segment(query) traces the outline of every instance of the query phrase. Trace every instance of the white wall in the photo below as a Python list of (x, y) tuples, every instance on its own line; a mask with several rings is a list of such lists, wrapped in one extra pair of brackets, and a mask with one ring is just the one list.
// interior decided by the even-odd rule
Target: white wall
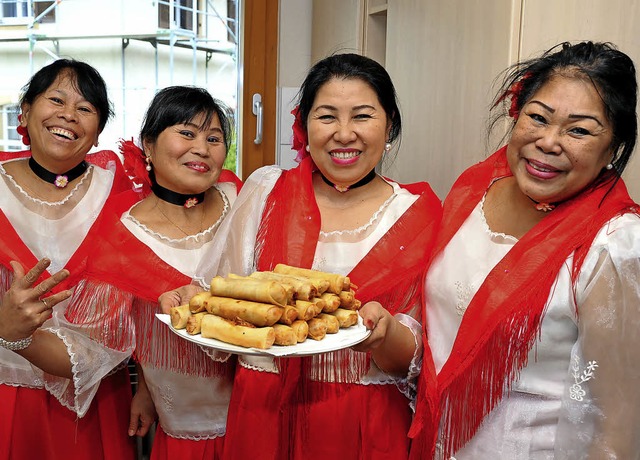
[(291, 148), (291, 142), (293, 117), (290, 113), (293, 107), (293, 100), (311, 64), (312, 0), (280, 0), (279, 51), (278, 74), (278, 97), (279, 101), (278, 114), (278, 151), (276, 155), (276, 161), (282, 168), (289, 168), (295, 166), (294, 158), (296, 154)]

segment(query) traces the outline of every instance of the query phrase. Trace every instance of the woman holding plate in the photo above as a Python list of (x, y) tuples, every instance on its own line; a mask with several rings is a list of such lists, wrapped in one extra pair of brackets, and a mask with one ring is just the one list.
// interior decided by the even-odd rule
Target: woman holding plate
[[(229, 413), (225, 457), (234, 459), (255, 458), (258, 452), (261, 458), (377, 458), (400, 459), (409, 455), (407, 433), (411, 419), (410, 397), (421, 351), (420, 296), (422, 272), (442, 210), (438, 199), (426, 183), (401, 185), (376, 174), (376, 168), (389, 153), (401, 133), (401, 119), (393, 85), (385, 69), (369, 58), (353, 54), (341, 54), (319, 61), (310, 71), (301, 88), (295, 116), (294, 147), (298, 149), (300, 164), (288, 172), (268, 165), (250, 175), (229, 216), (220, 229), (209, 257), (205, 257), (198, 273), (206, 281), (214, 275), (241, 274), (271, 270), (279, 263), (347, 275), (358, 288), (356, 296), (364, 303), (360, 313), (372, 335), (355, 349), (348, 348), (303, 358), (272, 358), (264, 356), (240, 356)], [(396, 332), (397, 341), (384, 340), (390, 330)]]
[(126, 168), (144, 189), (146, 198), (123, 212), (113, 213), (103, 224), (96, 257), (92, 258), (67, 316), (81, 323), (88, 312), (103, 310), (107, 314), (133, 324), (134, 335), (125, 339), (135, 343), (134, 357), (139, 366), (140, 383), (132, 404), (129, 435), (144, 436), (158, 414), (159, 422), (152, 448), (152, 459), (220, 459), (234, 368), (226, 353), (208, 355), (199, 347), (176, 336), (154, 316), (158, 311), (158, 296), (169, 289), (189, 282), (201, 257), (207, 252), (240, 187), (237, 177), (222, 167), (231, 142), (232, 129), (227, 109), (204, 89), (185, 86), (164, 88), (155, 96), (146, 113), (140, 135), (141, 149), (129, 140), (122, 145)]

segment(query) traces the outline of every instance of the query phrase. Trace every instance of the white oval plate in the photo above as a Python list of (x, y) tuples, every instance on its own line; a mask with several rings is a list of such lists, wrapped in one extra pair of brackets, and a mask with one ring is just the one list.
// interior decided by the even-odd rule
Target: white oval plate
[(157, 318), (164, 323), (176, 334), (185, 339), (200, 345), (228, 353), (250, 355), (264, 355), (280, 357), (295, 357), (312, 355), (334, 351), (350, 347), (362, 342), (370, 335), (371, 331), (366, 329), (359, 315), (357, 324), (348, 328), (343, 328), (334, 334), (327, 334), (324, 339), (319, 341), (308, 339), (296, 345), (286, 346), (273, 345), (270, 349), (247, 348), (208, 338), (202, 338), (200, 334), (192, 335), (188, 334), (185, 329), (177, 330), (173, 328), (168, 314), (156, 314)]

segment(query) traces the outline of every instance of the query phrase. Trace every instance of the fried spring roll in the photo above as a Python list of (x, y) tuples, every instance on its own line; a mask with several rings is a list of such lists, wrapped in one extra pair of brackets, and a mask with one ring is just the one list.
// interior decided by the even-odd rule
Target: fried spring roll
[(340, 307), (340, 299), (338, 295), (331, 293), (324, 292), (320, 298), (325, 301), (325, 305), (322, 311), (324, 313), (330, 313), (334, 311)]
[(297, 320), (292, 323), (291, 327), (295, 334), (298, 343), (304, 342), (307, 339), (309, 327), (307, 322), (303, 320)]
[(184, 304), (179, 306), (170, 308), (170, 317), (172, 326), (176, 329), (184, 329), (191, 314), (190, 308), (188, 304)]
[(354, 291), (350, 290), (348, 291), (342, 291), (338, 294), (340, 301), (340, 307), (351, 310), (355, 310), (354, 305), (355, 307), (355, 295)]
[(226, 297), (264, 303), (269, 303), (280, 306), (285, 306), (288, 302), (287, 292), (284, 287), (280, 284), (276, 282), (267, 280), (225, 278), (217, 276), (211, 280), (210, 287), (210, 294), (213, 296)]
[(333, 334), (338, 332), (340, 328), (340, 324), (338, 320), (334, 315), (322, 313), (316, 317), (325, 321), (327, 326), (327, 334)]
[(262, 279), (275, 281), (292, 286), (294, 290), (294, 299), (309, 300), (318, 295), (318, 293), (316, 285), (308, 280), (303, 278), (272, 272), (255, 272), (250, 275), (250, 278)]
[(353, 310), (348, 310), (340, 308), (330, 314), (334, 316), (338, 319), (341, 328), (349, 327), (357, 324), (358, 320), (358, 313)]
[(283, 314), (284, 308), (276, 305), (215, 296), (211, 296), (206, 302), (206, 308), (209, 313), (231, 320), (238, 318), (260, 327), (271, 326), (277, 322)]
[(317, 305), (313, 302), (301, 300), (297, 300), (296, 299), (294, 309), (295, 307), (298, 313), (298, 318), (306, 321), (311, 319), (316, 316), (319, 312)]
[(277, 264), (273, 271), (277, 273), (291, 274), (293, 275), (302, 276), (311, 279), (318, 279), (318, 278), (327, 280), (330, 284), (328, 291), (337, 294), (344, 290), (349, 290), (351, 283), (349, 277), (337, 274), (323, 272), (315, 270), (293, 267), (283, 264)]
[(204, 316), (208, 314), (207, 312), (201, 312), (192, 315), (189, 317), (186, 326), (186, 332), (191, 335), (199, 334), (201, 331), (201, 323)]
[(326, 305), (326, 302), (320, 297), (316, 297), (310, 301), (316, 305), (316, 316), (323, 311)]
[(250, 327), (238, 325), (231, 321), (216, 315), (209, 314), (204, 316), (201, 323), (201, 336), (205, 338), (211, 338), (235, 345), (250, 348), (268, 349), (272, 346), (275, 340), (275, 330), (271, 327)]
[(275, 339), (274, 343), (277, 345), (286, 346), (293, 345), (297, 344), (297, 339), (296, 335), (294, 331), (290, 326), (282, 324), (275, 324), (273, 327), (275, 334)]
[(298, 319), (298, 310), (294, 306), (290, 305), (285, 305), (282, 315), (277, 322), (285, 325), (291, 325), (294, 321)]
[(205, 302), (211, 295), (209, 291), (204, 291), (195, 295), (191, 298), (189, 302), (189, 306), (191, 313), (198, 313), (206, 310)]
[(308, 333), (308, 337), (318, 341), (323, 339), (326, 335), (327, 331), (327, 323), (321, 318), (316, 317), (307, 321), (308, 327), (309, 328)]

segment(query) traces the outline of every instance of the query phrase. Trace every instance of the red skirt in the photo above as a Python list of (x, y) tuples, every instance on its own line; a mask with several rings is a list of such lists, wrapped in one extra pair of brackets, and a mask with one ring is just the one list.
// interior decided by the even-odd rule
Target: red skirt
[(200, 440), (196, 441), (192, 440), (174, 438), (166, 434), (159, 424), (154, 437), (151, 453), (151, 460), (218, 460), (222, 458), (222, 454), (224, 443), (224, 436), (212, 439)]
[(35, 459), (50, 460), (135, 460), (136, 448), (135, 440), (127, 435), (130, 414), (131, 398), (131, 387), (127, 368), (125, 368), (102, 381), (87, 414), (79, 420), (77, 414), (64, 407), (44, 389), (33, 389), (4, 385), (0, 386), (0, 460), (31, 460)]
[(342, 458), (352, 460), (400, 460), (408, 458), (410, 441), (407, 436), (412, 416), (406, 397), (393, 385), (365, 385), (313, 382), (305, 382), (304, 400), (294, 401), (280, 408), (281, 382), (277, 374), (254, 371), (238, 365), (229, 410), (224, 455), (225, 459), (233, 460), (256, 459), (264, 460), (299, 459), (309, 460), (333, 458)]

